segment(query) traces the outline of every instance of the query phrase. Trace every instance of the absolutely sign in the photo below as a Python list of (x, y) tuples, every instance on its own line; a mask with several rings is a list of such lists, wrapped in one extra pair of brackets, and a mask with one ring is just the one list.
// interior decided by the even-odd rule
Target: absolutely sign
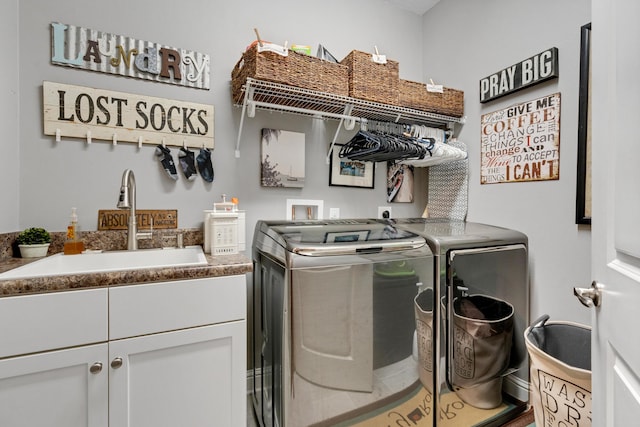
[(480, 80), (479, 84), (480, 94), (480, 102), (484, 103), (553, 78), (557, 78), (559, 74), (558, 69), (558, 49), (553, 47), (484, 78)]
[(173, 100), (50, 82), (44, 81), (43, 86), (43, 96), (44, 134), (81, 138), (107, 140), (116, 144), (121, 141), (148, 144), (214, 148), (214, 106), (210, 105)]
[[(139, 229), (176, 229), (178, 218), (177, 210), (137, 210), (136, 215), (137, 225)], [(98, 217), (98, 230), (124, 230), (128, 229), (129, 210), (117, 209), (119, 210), (99, 210)]]

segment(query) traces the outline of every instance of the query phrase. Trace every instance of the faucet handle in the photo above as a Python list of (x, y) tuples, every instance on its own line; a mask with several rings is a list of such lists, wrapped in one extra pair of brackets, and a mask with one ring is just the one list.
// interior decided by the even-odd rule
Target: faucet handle
[(152, 240), (153, 238), (153, 217), (150, 217), (150, 227), (149, 231), (143, 232), (137, 232), (136, 235), (136, 239), (139, 240)]
[(162, 244), (163, 248), (184, 248), (184, 232), (178, 232), (175, 234), (168, 234), (162, 236)]

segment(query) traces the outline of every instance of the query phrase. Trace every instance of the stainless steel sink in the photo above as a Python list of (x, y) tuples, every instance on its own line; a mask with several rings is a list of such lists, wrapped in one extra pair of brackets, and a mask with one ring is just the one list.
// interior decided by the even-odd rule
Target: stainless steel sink
[(190, 246), (185, 248), (157, 249), (148, 249), (132, 251), (120, 251), (92, 252), (75, 255), (65, 255), (61, 253), (50, 256), (0, 274), (0, 279), (18, 279), (22, 278), (77, 274), (87, 274), (113, 271), (168, 267), (197, 266), (206, 265), (207, 261), (201, 246)]

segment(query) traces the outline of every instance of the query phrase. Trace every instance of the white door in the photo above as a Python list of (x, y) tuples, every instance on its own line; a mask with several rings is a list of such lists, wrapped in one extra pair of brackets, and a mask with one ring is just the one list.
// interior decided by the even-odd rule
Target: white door
[(107, 427), (108, 417), (108, 374), (106, 370), (107, 343), (4, 359), (0, 360), (0, 427)]
[(157, 427), (196, 426), (201, 427), (246, 426), (246, 321), (237, 321), (214, 325), (113, 341), (109, 342), (109, 426), (114, 427)]
[(640, 3), (636, 0), (593, 0), (592, 5), (592, 178), (593, 185), (592, 236), (592, 276), (600, 285), (600, 306), (592, 311), (592, 397), (593, 427), (624, 427), (638, 425), (640, 418), (640, 334), (638, 314), (640, 310), (640, 77), (640, 27)]

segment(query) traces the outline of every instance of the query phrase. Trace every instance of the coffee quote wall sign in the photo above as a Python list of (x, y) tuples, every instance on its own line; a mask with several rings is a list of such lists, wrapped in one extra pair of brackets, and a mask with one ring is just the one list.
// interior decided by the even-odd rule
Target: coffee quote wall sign
[(560, 133), (560, 92), (555, 94), (518, 104), (481, 116), (481, 184), (488, 184), (512, 182), (555, 180), (559, 179)]

